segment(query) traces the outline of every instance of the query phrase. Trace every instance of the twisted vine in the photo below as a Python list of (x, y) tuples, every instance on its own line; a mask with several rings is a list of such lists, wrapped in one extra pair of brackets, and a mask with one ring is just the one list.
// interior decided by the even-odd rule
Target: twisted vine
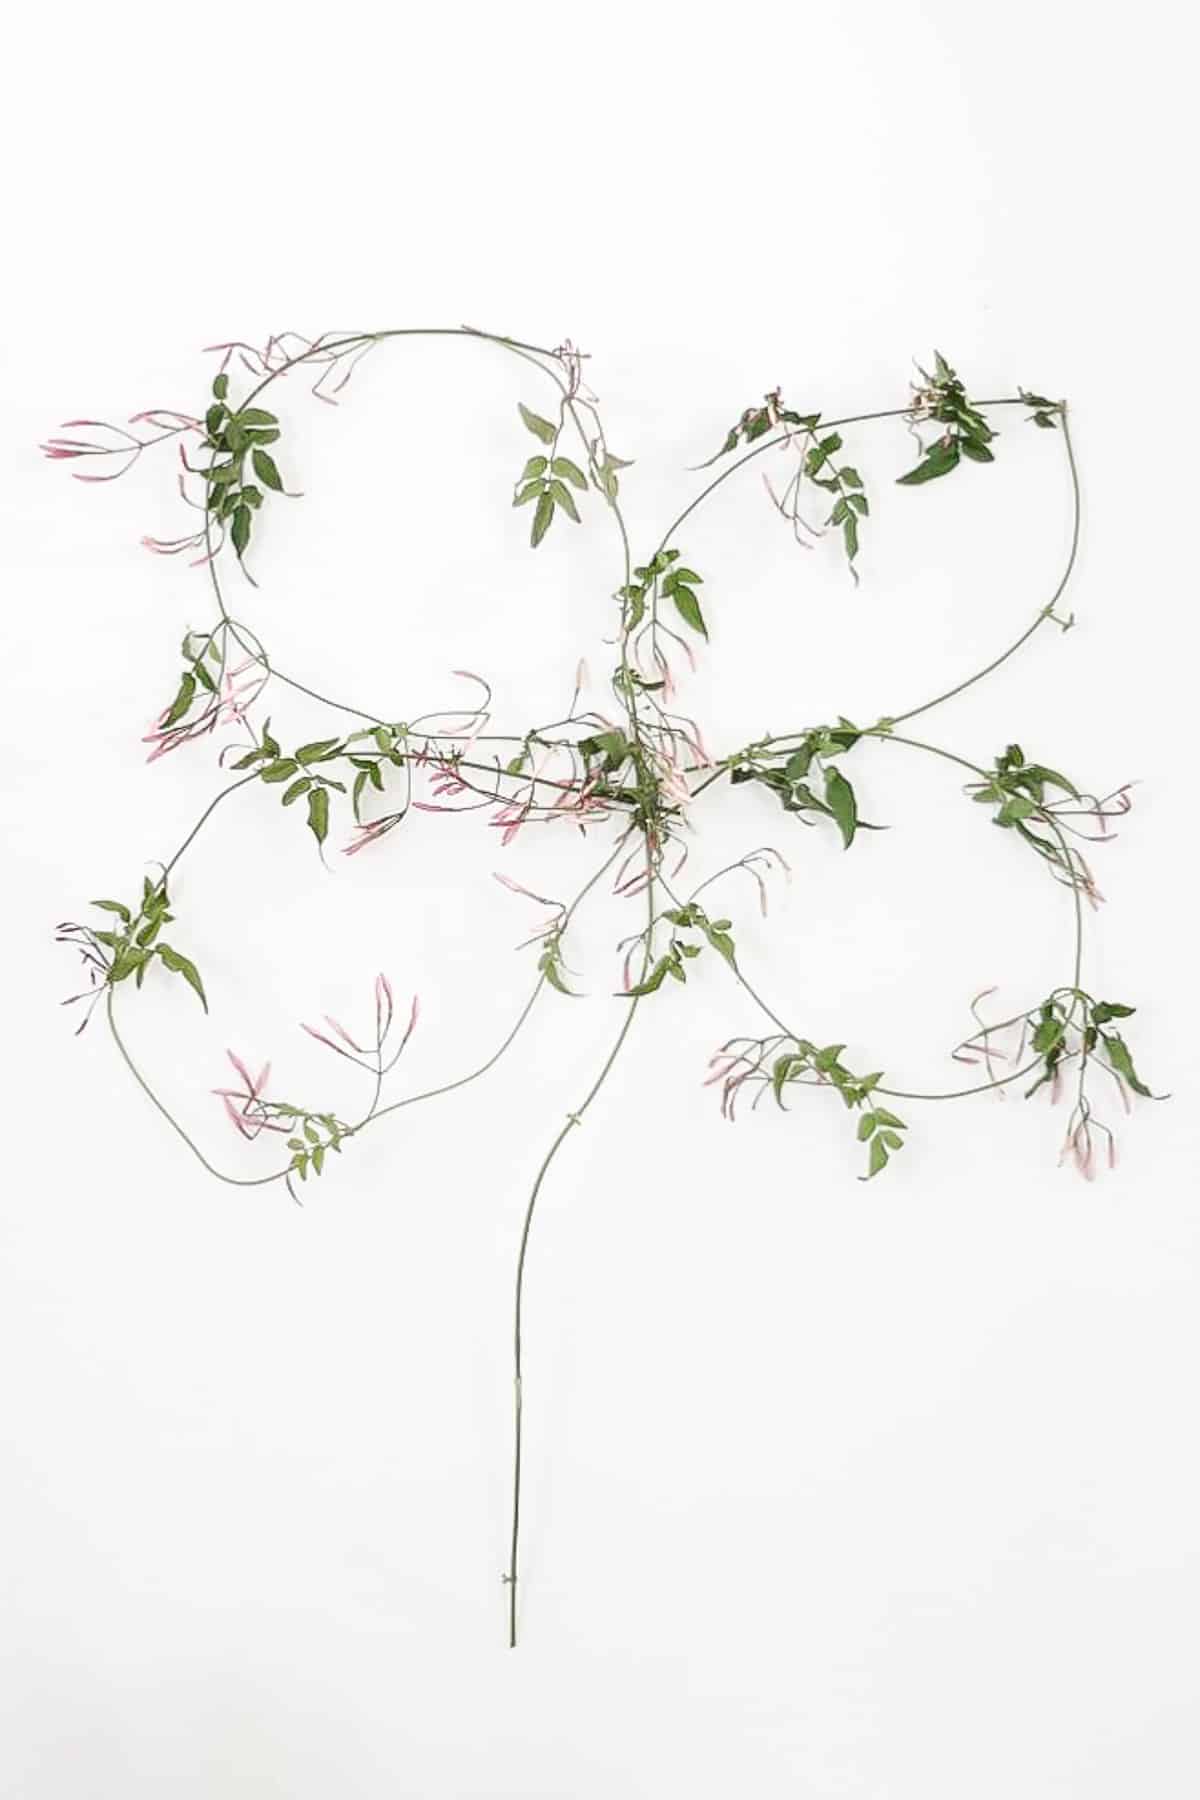
[[(1093, 1083), (1110, 1083), (1120, 1104), (1148, 1094), (1120, 1026), (1134, 1008), (1096, 997), (1083, 985), (1084, 911), (1102, 900), (1081, 844), (1105, 839), (1131, 803), (1129, 785), (1095, 793), (1009, 744), (986, 766), (901, 729), (993, 674), (1053, 621), (1065, 633), (1075, 620), (1060, 608), (1078, 556), (1081, 495), (1066, 402), (1027, 392), (975, 401), (940, 353), (902, 406), (833, 420), (786, 406), (778, 389), (742, 412), (705, 468), (724, 464), (668, 527), (644, 563), (635, 563), (619, 497), (628, 461), (611, 451), (580, 352), (568, 342), (551, 349), (467, 327), (271, 338), (264, 347), (224, 343), (204, 414), (149, 410), (118, 426), (73, 420), (42, 448), (83, 481), (115, 480), (156, 445), (176, 443), (179, 492), (199, 516), (188, 534), (142, 540), (157, 555), (184, 555), (207, 570), (215, 609), (210, 625), (184, 634), (178, 688), (146, 733), (150, 761), (224, 733), (219, 765), (233, 771), (170, 856), (129, 900), (96, 900), (104, 923), (63, 923), (57, 935), (81, 955), (87, 985), (65, 1003), (84, 1007), (83, 1027), (99, 1004), (120, 1059), (161, 1117), (211, 1175), (239, 1187), (284, 1186), (293, 1199), (366, 1129), (407, 1107), (480, 1080), (509, 1051), (546, 990), (575, 994), (566, 950), (581, 906), (603, 881), (637, 903), (643, 922), (618, 946), (623, 1017), (589, 1087), (553, 1137), (528, 1194), (517, 1250), (513, 1317), (513, 1482), (507, 1584), (508, 1643), (517, 1643), (523, 1398), (522, 1329), (527, 1256), (537, 1201), (557, 1154), (597, 1100), (645, 1002), (687, 976), (697, 957), (722, 966), (769, 1031), (731, 1036), (715, 1051), (706, 1074), (730, 1120), (746, 1094), (784, 1106), (799, 1088), (836, 1096), (850, 1115), (872, 1180), (906, 1144), (909, 1126), (894, 1105), (964, 1098), (1017, 1083), (1071, 1102), (1061, 1157), (1087, 1178), (1116, 1158), (1116, 1137), (1093, 1108)], [(519, 359), (549, 384), (545, 412), (521, 402), (517, 422), (529, 451), (513, 484), (512, 507), (528, 521), (531, 545), (580, 524), (593, 507), (608, 514), (619, 548), (609, 709), (583, 706), (581, 674), (564, 717), (512, 734), (492, 731), (492, 687), (472, 674), (469, 701), (398, 720), (334, 698), (275, 666), (257, 632), (229, 609), (222, 572), (232, 564), (249, 583), (257, 519), (289, 497), (280, 418), (263, 403), (275, 382), (302, 373), (317, 398), (334, 404), (361, 360), (390, 339), (452, 337)], [(175, 873), (220, 805), (260, 786), (275, 790), (283, 809), (299, 808), (322, 858), (336, 818), (348, 813), (347, 857), (382, 842), (415, 810), (481, 813), (505, 846), (534, 827), (570, 823), (605, 837), (605, 856), (570, 900), (539, 895), (503, 873), (497, 880), (544, 911), (526, 944), (536, 946), (536, 979), (516, 1018), (489, 1057), (447, 1082), (385, 1099), (385, 1088), (418, 1027), (418, 1000), (399, 1010), (387, 975), (376, 976), (368, 1025), (353, 1032), (332, 1017), (303, 1029), (366, 1076), (366, 1105), (356, 1117), (268, 1094), (271, 1073), (227, 1052), (237, 1082), (214, 1090), (240, 1138), (282, 1140), (277, 1166), (262, 1175), (221, 1170), (180, 1124), (131, 1055), (118, 1023), (118, 998), (163, 971), (182, 979), (207, 1011), (208, 997), (197, 963), (173, 942)], [(1007, 407), (1062, 439), (1073, 506), (1067, 559), (1051, 594), (1012, 643), (945, 691), (875, 723), (811, 722), (713, 755), (697, 722), (676, 708), (678, 664), (708, 639), (709, 604), (677, 538), (690, 519), (724, 483), (770, 452), (789, 460), (782, 493), (767, 479), (772, 504), (806, 545), (833, 532), (852, 576), (871, 502), (858, 468), (842, 458), (846, 430), (900, 420), (918, 441), (918, 461), (897, 480), (911, 488), (995, 459), (993, 414)], [(760, 847), (680, 893), (691, 809), (716, 786), (763, 786), (789, 816), (849, 849), (868, 829), (845, 763), (869, 743), (932, 756), (957, 773), (963, 791), (1070, 893), (1075, 943), (1069, 981), (993, 1022), (971, 1001), (974, 1028), (951, 1053), (983, 1077), (946, 1091), (901, 1090), (844, 1045), (805, 1035), (762, 995), (742, 964), (731, 919), (713, 907), (710, 890), (733, 875), (749, 876), (766, 912), (769, 883), (789, 867), (776, 847)], [(352, 726), (295, 746), (273, 735), (262, 702), (276, 684), (316, 700)]]

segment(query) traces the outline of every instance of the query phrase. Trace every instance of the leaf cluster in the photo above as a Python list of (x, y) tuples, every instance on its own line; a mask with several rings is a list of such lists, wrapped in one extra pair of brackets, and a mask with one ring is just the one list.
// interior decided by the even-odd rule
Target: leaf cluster
[[(283, 494), (284, 490), (278, 467), (266, 446), (279, 440), (280, 433), (277, 415), (252, 405), (234, 412), (228, 404), (228, 375), (219, 374), (212, 385), (213, 400), (205, 415), (206, 436), (203, 445), (213, 453), (213, 460), (202, 473), (208, 487), (207, 508), (214, 519), (229, 530), (235, 552), (241, 561), (249, 544), (254, 519), (264, 500), (264, 489)], [(247, 458), (255, 480), (246, 479)]]
[[(731, 784), (758, 782), (775, 794), (786, 812), (802, 815), (813, 814), (830, 818), (837, 826), (845, 849), (850, 847), (859, 829), (884, 829), (860, 818), (854, 788), (844, 774), (828, 760), (851, 749), (863, 734), (849, 720), (841, 719), (836, 727), (819, 727), (805, 734), (799, 746), (782, 761), (765, 765), (759, 759), (762, 753), (753, 746), (730, 769)], [(823, 784), (823, 798), (815, 792), (809, 780), (814, 764)]]
[[(728, 919), (710, 920), (704, 910), (693, 901), (681, 907), (665, 910), (660, 917), (679, 930), (699, 932), (706, 941), (732, 967), (736, 967), (736, 952), (731, 934), (732, 922)], [(658, 991), (667, 977), (686, 984), (686, 963), (701, 954), (703, 945), (673, 934), (666, 952), (657, 960), (642, 981), (625, 991), (624, 997), (631, 998), (643, 996)]]
[[(1031, 1045), (1042, 1061), (1041, 1072), (1027, 1092), (1028, 1097), (1053, 1080), (1065, 1057), (1081, 1052), (1085, 1058), (1101, 1049), (1111, 1070), (1136, 1093), (1144, 1097), (1155, 1097), (1137, 1072), (1130, 1047), (1121, 1033), (1111, 1028), (1111, 1021), (1131, 1017), (1137, 1009), (1118, 1002), (1092, 1000), (1091, 996), (1066, 989), (1049, 997), (1027, 1017), (1032, 1030)], [(1077, 1002), (1082, 1005), (1082, 1022), (1077, 1015)]]
[(542, 945), (537, 964), (538, 971), (555, 990), (570, 997), (581, 997), (567, 983), (567, 972), (562, 953), (562, 929), (556, 929), (547, 933), (542, 940)]
[(219, 669), (222, 659), (222, 653), (214, 633), (198, 633), (188, 632), (182, 641), (181, 652), (185, 665), (175, 695), (159, 721), (160, 729), (167, 729), (181, 723), (190, 711), (199, 694), (215, 699), (218, 691), (217, 682), (207, 666), (209, 660)]
[(147, 876), (144, 880), (141, 901), (136, 911), (119, 901), (103, 899), (92, 902), (94, 906), (115, 916), (120, 922), (121, 930), (93, 930), (89, 935), (105, 949), (107, 966), (106, 984), (113, 987), (132, 976), (138, 989), (142, 986), (147, 969), (156, 958), (170, 972), (180, 975), (198, 996), (205, 1011), (209, 1009), (202, 980), (194, 963), (160, 938), (163, 927), (173, 922), (174, 916), (170, 911), (165, 878), (153, 883)]
[(958, 466), (962, 458), (983, 463), (994, 462), (994, 454), (989, 446), (995, 435), (978, 409), (972, 405), (957, 374), (938, 351), (933, 374), (920, 370), (926, 386), (917, 394), (913, 409), (919, 416), (941, 422), (945, 427), (944, 432), (924, 449), (921, 461), (897, 480), (899, 485), (918, 485), (945, 475)]
[(278, 1119), (295, 1121), (296, 1134), (288, 1138), (287, 1144), (293, 1155), (288, 1167), (289, 1174), (293, 1172), (305, 1181), (310, 1170), (317, 1176), (321, 1176), (329, 1150), (340, 1155), (343, 1140), (351, 1134), (351, 1129), (328, 1113), (313, 1113), (281, 1103), (271, 1103), (270, 1110)]
[(320, 847), (328, 836), (331, 791), (346, 793), (345, 783), (319, 773), (317, 765), (334, 761), (345, 755), (348, 739), (331, 738), (307, 742), (290, 755), (284, 755), (277, 740), (270, 734), (269, 721), (264, 724), (258, 745), (240, 758), (233, 766), (237, 771), (256, 767), (262, 783), (273, 786), (287, 784), (280, 798), (284, 806), (290, 806), (302, 797), (307, 798), (307, 823)]
[(741, 445), (748, 446), (760, 439), (780, 424), (814, 431), (820, 419), (820, 413), (803, 415), (782, 406), (781, 393), (777, 390), (765, 396), (763, 405), (748, 407), (729, 430), (720, 448), (699, 468), (706, 468)]
[[(549, 450), (550, 455), (536, 454), (528, 459), (515, 485), (513, 507), (534, 504), (531, 543), (536, 548), (545, 536), (558, 512), (564, 512), (575, 524), (581, 522), (577, 505), (571, 490), (586, 491), (588, 483), (585, 474), (571, 459), (554, 453), (561, 428), (519, 404), (520, 415), (525, 425)], [(614, 495), (616, 475), (612, 479)]]
[(1056, 418), (1062, 411), (1062, 404), (1020, 388), (1020, 397), (1026, 406), (1034, 409), (1031, 416), (1031, 422), (1043, 429), (1057, 429)]
[(805, 478), (819, 488), (834, 496), (834, 503), (825, 523), (841, 529), (847, 561), (856, 581), (858, 573), (852, 568), (859, 549), (859, 519), (869, 514), (869, 505), (858, 470), (850, 464), (836, 465), (833, 459), (844, 444), (840, 434), (835, 431), (817, 440), (805, 451), (802, 465)]
[(703, 577), (689, 567), (679, 566), (680, 551), (672, 547), (658, 550), (648, 565), (633, 568), (633, 581), (616, 590), (624, 605), (623, 628), (626, 633), (634, 631), (644, 618), (649, 598), (659, 594), (670, 599), (681, 620), (692, 630), (707, 639), (708, 633), (699, 599), (694, 590), (703, 583)]
[(793, 1039), (789, 1048), (775, 1058), (771, 1071), (771, 1088), (778, 1106), (784, 1107), (784, 1091), (790, 1083), (799, 1082), (811, 1085), (814, 1078), (834, 1085), (848, 1110), (861, 1109), (856, 1131), (858, 1140), (869, 1145), (867, 1174), (859, 1179), (868, 1180), (885, 1169), (891, 1153), (904, 1147), (905, 1122), (887, 1108), (868, 1101), (883, 1076), (881, 1071), (857, 1077), (841, 1060), (845, 1044), (835, 1044), (819, 1048), (806, 1039)]
[(975, 802), (996, 807), (993, 824), (1015, 831), (1041, 858), (1072, 883), (1078, 878), (1074, 860), (1054, 835), (1045, 835), (1034, 826), (1048, 823), (1052, 816), (1047, 809), (1047, 791), (1053, 788), (1074, 799), (1081, 798), (1078, 788), (1061, 773), (1044, 765), (1027, 762), (1020, 744), (1013, 743), (995, 760), (992, 773), (985, 782), (968, 784), (967, 791)]

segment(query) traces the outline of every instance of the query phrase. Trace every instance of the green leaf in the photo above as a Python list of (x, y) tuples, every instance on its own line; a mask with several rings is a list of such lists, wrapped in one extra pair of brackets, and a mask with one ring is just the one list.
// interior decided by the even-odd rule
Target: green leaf
[(242, 410), (236, 415), (239, 423), (245, 426), (275, 426), (279, 423), (276, 415), (262, 409), (253, 407)]
[(559, 456), (555, 458), (551, 464), (552, 474), (569, 480), (577, 489), (586, 490), (587, 480), (582, 471), (569, 458)]
[(554, 498), (547, 492), (542, 492), (539, 498), (535, 512), (531, 534), (531, 545), (536, 548), (544, 537), (552, 521), (554, 513)]
[(554, 502), (564, 510), (573, 521), (577, 523), (582, 522), (574, 500), (568, 488), (559, 479), (552, 479), (549, 484), (548, 491)]
[(283, 491), (281, 478), (274, 460), (265, 449), (257, 446), (252, 449), (251, 459), (255, 474), (265, 487), (277, 492)]
[(297, 772), (298, 764), (294, 758), (283, 758), (267, 765), (261, 772), (261, 779), (267, 783), (276, 783), (289, 779)]
[(587, 758), (602, 754), (606, 760), (606, 772), (615, 772), (628, 755), (629, 743), (623, 730), (616, 728), (579, 740), (578, 750)]
[(557, 434), (554, 426), (547, 420), (534, 413), (519, 402), (519, 412), (522, 419), (527, 428), (544, 443), (551, 444), (555, 441)]
[(222, 373), (217, 375), (212, 384), (212, 392), (217, 400), (224, 401), (228, 392), (228, 374)]
[(316, 787), (308, 795), (308, 824), (319, 845), (323, 845), (328, 833), (329, 807), (329, 791), (323, 787)]
[(872, 1138), (869, 1151), (868, 1174), (860, 1179), (870, 1180), (885, 1168), (889, 1159), (888, 1149), (882, 1134), (878, 1134)]
[(708, 942), (727, 962), (732, 967), (736, 967), (736, 958), (734, 942), (728, 932), (723, 926), (724, 922), (703, 927)]
[(157, 954), (167, 969), (182, 976), (197, 994), (206, 1013), (208, 1009), (206, 996), (200, 976), (195, 966), (190, 960), (167, 945), (161, 943), (157, 949)]
[(924, 460), (913, 469), (898, 479), (897, 485), (917, 485), (944, 475), (959, 464), (959, 451), (957, 443), (946, 445), (939, 440), (926, 454)]
[(1033, 763), (1024, 770), (1025, 775), (1046, 784), (1054, 785), (1076, 798), (1080, 798), (1079, 790), (1066, 778), (1054, 770), (1043, 765)]
[(1040, 1020), (1031, 1039), (1033, 1049), (1040, 1054), (1044, 1055), (1057, 1048), (1065, 1039), (1066, 1029), (1064, 1022), (1056, 1017)]
[(667, 955), (660, 959), (644, 980), (625, 991), (621, 997), (632, 998), (648, 995), (660, 988), (668, 972), (675, 972), (681, 976), (681, 972), (677, 971), (671, 957)]
[(231, 536), (235, 550), (239, 557), (243, 554), (248, 544), (251, 530), (252, 516), (251, 509), (244, 505), (238, 505), (233, 514)]
[(337, 738), (310, 742), (299, 748), (295, 753), (296, 760), (303, 765), (330, 759), (331, 755), (338, 750), (342, 740)]
[(857, 1137), (860, 1142), (866, 1141), (874, 1131), (878, 1122), (877, 1116), (872, 1110), (861, 1115), (857, 1129)]
[(168, 727), (178, 722), (189, 710), (195, 695), (197, 683), (194, 673), (188, 672), (183, 675), (174, 701), (162, 720), (162, 726)]
[(132, 921), (132, 916), (129, 908), (122, 903), (106, 899), (99, 899), (89, 903), (98, 908), (117, 914), (128, 926)]
[[(1101, 1025), (1115, 1018), (1132, 1016), (1137, 1009), (1118, 1003), (1100, 1002), (1094, 1004), (1091, 1008), (1091, 1017), (1094, 1024)], [(107, 903), (101, 901), (93, 904), (102, 905)]]
[[(548, 467), (546, 456), (536, 455), (528, 459), (518, 482), (525, 482), (542, 475)], [(558, 466), (556, 462), (555, 466), (556, 470)]]
[(1151, 1091), (1138, 1076), (1133, 1063), (1131, 1052), (1122, 1037), (1117, 1033), (1107, 1033), (1102, 1036), (1109, 1062), (1117, 1073), (1124, 1078), (1137, 1094), (1153, 1098)]
[(286, 806), (291, 804), (313, 786), (312, 777), (302, 776), (288, 787), (282, 797), (282, 804)]
[(670, 596), (680, 616), (688, 626), (707, 639), (708, 633), (698, 598), (688, 586), (673, 585)]
[(960, 440), (962, 450), (965, 455), (972, 460), (983, 463), (989, 463), (995, 460), (993, 452), (983, 443), (971, 436), (964, 435)]
[(885, 1108), (875, 1108), (875, 1117), (880, 1124), (902, 1130), (907, 1128), (902, 1120)]
[(151, 953), (146, 949), (130, 947), (125, 947), (118, 953), (109, 969), (108, 980), (113, 983), (123, 980), (136, 970), (140, 970)]
[(848, 848), (853, 841), (857, 827), (857, 811), (855, 794), (851, 785), (837, 768), (826, 768), (825, 773), (825, 799), (842, 835), (844, 848)]
[(539, 968), (549, 985), (559, 992), (569, 997), (581, 997), (568, 987), (564, 979), (556, 956), (549, 954), (540, 959)]

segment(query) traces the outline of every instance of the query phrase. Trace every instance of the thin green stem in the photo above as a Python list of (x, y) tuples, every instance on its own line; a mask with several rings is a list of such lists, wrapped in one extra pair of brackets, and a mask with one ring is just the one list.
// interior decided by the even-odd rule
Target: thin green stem
[(1075, 567), (1079, 548), (1081, 524), (1081, 489), (1068, 420), (1067, 401), (1060, 402), (1061, 427), (1066, 451), (1072, 494), (1072, 523), (1067, 561), (1050, 601), (1039, 612), (1033, 621), (1008, 648), (981, 669), (933, 698), (893, 717), (892, 724), (904, 723), (940, 705), (964, 692), (1000, 668), (1054, 615), (1056, 607), (1067, 587)]
[(124, 1063), (145, 1095), (174, 1132), (209, 1173), (226, 1184), (241, 1187), (256, 1187), (268, 1185), (283, 1178), (285, 1170), (259, 1177), (239, 1177), (227, 1175), (213, 1165), (155, 1092), (134, 1061), (117, 1027), (114, 1009), (114, 991), (110, 986), (105, 1001), (107, 1022), (114, 1041)]
[[(514, 1385), (514, 1419), (512, 1501), (509, 1564), (505, 1579), (508, 1587), (509, 1648), (517, 1647), (517, 1600), (522, 1472), (523, 1410), (522, 1332), (525, 1272), (531, 1230), (538, 1197), (551, 1166), (571, 1130), (580, 1123), (606, 1083), (631, 1030), (641, 999), (635, 995), (627, 1004), (626, 1016), (601, 1068), (580, 1105), (567, 1116), (536, 1173), (525, 1211), (517, 1256), (514, 1301), (513, 1365)], [(642, 980), (648, 972), (651, 952), (649, 932), (643, 960)], [(647, 884), (651, 927), (654, 917), (653, 880)]]

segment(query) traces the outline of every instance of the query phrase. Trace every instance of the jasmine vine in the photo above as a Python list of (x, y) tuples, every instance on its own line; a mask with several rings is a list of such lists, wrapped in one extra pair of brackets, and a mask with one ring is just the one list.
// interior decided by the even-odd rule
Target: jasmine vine
[[(615, 950), (620, 1015), (589, 1088), (552, 1137), (527, 1199), (517, 1250), (513, 1317), (514, 1425), (512, 1504), (506, 1581), (509, 1644), (517, 1643), (523, 1399), (523, 1313), (527, 1256), (537, 1201), (556, 1157), (595, 1104), (646, 1003), (659, 1007), (694, 975), (728, 982), (733, 1029), (703, 1072), (728, 1120), (764, 1101), (791, 1112), (806, 1095), (846, 1113), (862, 1179), (874, 1180), (911, 1141), (913, 1107), (1022, 1084), (1027, 1095), (1070, 1101), (1061, 1158), (1089, 1180), (1118, 1154), (1112, 1126), (1095, 1110), (1102, 1095), (1126, 1110), (1151, 1095), (1126, 1034), (1133, 1006), (1095, 996), (1084, 984), (1084, 915), (1102, 902), (1089, 858), (1131, 806), (1130, 784), (1091, 789), (1008, 744), (983, 762), (908, 733), (909, 724), (986, 678), (1052, 624), (1070, 629), (1061, 605), (1077, 559), (1081, 500), (1066, 403), (1027, 390), (979, 400), (939, 352), (901, 405), (844, 419), (786, 405), (778, 388), (741, 411), (703, 470), (720, 466), (642, 561), (635, 561), (620, 502), (631, 461), (611, 449), (582, 353), (568, 341), (551, 349), (465, 327), (433, 331), (399, 329), (213, 346), (218, 365), (200, 410), (138, 412), (123, 426), (71, 420), (42, 449), (83, 481), (115, 480), (154, 447), (175, 445), (192, 526), (174, 538), (144, 537), (152, 553), (185, 557), (207, 572), (213, 617), (181, 637), (178, 682), (144, 734), (150, 762), (214, 738), (224, 781), (181, 842), (132, 898), (94, 900), (95, 918), (58, 927), (83, 964), (83, 987), (65, 1003), (102, 1016), (118, 1054), (170, 1131), (220, 1181), (299, 1193), (342, 1161), (358, 1136), (408, 1107), (482, 1079), (513, 1046), (543, 996), (582, 997), (568, 958), (581, 911), (603, 882), (634, 904), (636, 924)], [(304, 460), (265, 401), (280, 380), (307, 379), (315, 397), (335, 404), (360, 362), (392, 342), (454, 336), (474, 353), (510, 357), (530, 386), (514, 406), (511, 510), (535, 552), (550, 532), (607, 524), (617, 557), (608, 606), (615, 657), (599, 704), (584, 704), (584, 670), (561, 717), (496, 730), (492, 683), (465, 673), (460, 696), (419, 712), (380, 717), (276, 666), (256, 628), (232, 606), (227, 578), (258, 586), (257, 518), (300, 497), (284, 481)], [(318, 1096), (271, 1097), (271, 1065), (226, 1052), (235, 1077), (212, 1090), (237, 1138), (275, 1146), (270, 1169), (221, 1168), (175, 1118), (125, 1044), (120, 1015), (146, 981), (172, 978), (204, 1008), (228, 1005), (201, 978), (205, 933), (179, 872), (216, 810), (235, 798), (269, 809), (270, 829), (306, 829), (316, 855), (372, 853), (416, 811), (473, 815), (501, 848), (570, 823), (604, 849), (571, 897), (541, 896), (506, 872), (496, 877), (521, 904), (540, 909), (523, 944), (537, 951), (530, 993), (491, 1054), (450, 1081), (398, 1093), (388, 1084), (411, 1055), (420, 1002), (398, 1010), (390, 978), (376, 974), (365, 1022), (352, 1029), (329, 1016), (303, 1030), (363, 1075), (362, 1109), (344, 1119)], [(804, 721), (741, 745), (719, 746), (679, 704), (682, 674), (720, 629), (722, 607), (687, 551), (687, 523), (718, 488), (767, 455), (784, 466), (788, 479), (767, 486), (774, 508), (808, 547), (832, 540), (852, 578), (872, 504), (855, 449), (868, 427), (906, 428), (920, 448), (895, 481), (919, 489), (998, 455), (1002, 419), (1057, 435), (1072, 491), (1070, 546), (1061, 576), (1016, 639), (948, 690), (872, 723)], [(973, 1070), (963, 1086), (918, 1092), (898, 1087), (862, 1047), (831, 1040), (833, 1023), (785, 1019), (744, 964), (733, 900), (716, 905), (708, 890), (752, 886), (762, 912), (791, 865), (777, 845), (758, 847), (691, 888), (681, 887), (692, 819), (714, 793), (762, 788), (782, 809), (790, 856), (855, 852), (863, 834), (904, 827), (902, 818), (869, 819), (871, 754), (934, 756), (949, 786), (1068, 892), (1075, 950), (1063, 984), (990, 1022), (972, 1000), (973, 1030), (949, 1054)], [(326, 735), (301, 742), (275, 718), (292, 691), (319, 701), (332, 717)]]

